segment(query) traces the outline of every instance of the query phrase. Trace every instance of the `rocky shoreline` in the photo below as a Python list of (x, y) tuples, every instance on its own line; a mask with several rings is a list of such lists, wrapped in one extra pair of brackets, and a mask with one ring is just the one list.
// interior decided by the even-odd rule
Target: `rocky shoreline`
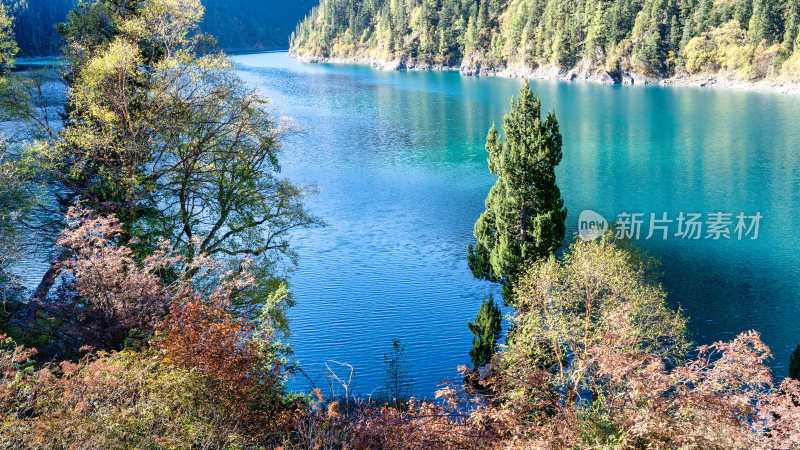
[(489, 68), (463, 61), (460, 65), (429, 64), (406, 61), (388, 61), (375, 57), (325, 57), (297, 55), (290, 51), (290, 55), (301, 62), (314, 63), (359, 64), (369, 65), (381, 70), (404, 70), (415, 71), (420, 70), (457, 71), (464, 75), (475, 76), (493, 76), (511, 78), (523, 78), (543, 80), (580, 81), (606, 84), (708, 87), (736, 90), (768, 92), (800, 96), (800, 81), (779, 78), (759, 80), (754, 82), (738, 80), (724, 73), (695, 75), (678, 75), (667, 78), (654, 78), (631, 73), (617, 73), (592, 71), (574, 68), (569, 70), (564, 70), (553, 67), (549, 68), (540, 67), (533, 69), (525, 67), (499, 68)]

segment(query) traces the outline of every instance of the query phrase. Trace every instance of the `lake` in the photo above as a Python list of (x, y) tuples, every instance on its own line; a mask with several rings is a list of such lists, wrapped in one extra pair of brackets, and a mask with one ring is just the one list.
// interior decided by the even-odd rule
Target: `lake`
[[(473, 278), (466, 265), (466, 248), (494, 177), (488, 173), (484, 140), (491, 123), (500, 124), (522, 80), (463, 76), (453, 72), (386, 72), (359, 65), (299, 64), (283, 52), (235, 56), (242, 77), (269, 97), (278, 114), (291, 117), (304, 132), (287, 140), (282, 158), (283, 174), (298, 183), (318, 186), (319, 194), (307, 200), (309, 208), (328, 222), (329, 227), (295, 233), (293, 243), (301, 258), (290, 283), (298, 304), (290, 313), (295, 356), (314, 383), (327, 391), (329, 383), (324, 363), (329, 360), (351, 364), (355, 370), (355, 391), (367, 395), (382, 384), (384, 355), (396, 337), (404, 343), (416, 394), (430, 395), (444, 378), (457, 378), (457, 365), (468, 364), (472, 338), (465, 323), (475, 317), (482, 298), (498, 288)], [(577, 82), (531, 81), (545, 108), (556, 112), (564, 142), (564, 157), (556, 175), (568, 210), (568, 239), (575, 239), (580, 211), (591, 209), (613, 223), (624, 213), (641, 213), (644, 220), (638, 244), (663, 260), (663, 278), (671, 305), (685, 309), (694, 341), (702, 344), (732, 337), (743, 330), (757, 329), (774, 353), (775, 375), (786, 376), (790, 352), (800, 340), (800, 98), (776, 94), (653, 86), (610, 86)], [(699, 213), (705, 227), (698, 240), (676, 236), (679, 214)], [(730, 219), (730, 238), (706, 238), (711, 217)], [(665, 240), (660, 230), (646, 240), (651, 213), (672, 220)], [(747, 218), (761, 215), (760, 222), (739, 240), (735, 231), (740, 212)], [(300, 390), (310, 384), (300, 376), (291, 385)], [(340, 378), (348, 373), (339, 366)]]

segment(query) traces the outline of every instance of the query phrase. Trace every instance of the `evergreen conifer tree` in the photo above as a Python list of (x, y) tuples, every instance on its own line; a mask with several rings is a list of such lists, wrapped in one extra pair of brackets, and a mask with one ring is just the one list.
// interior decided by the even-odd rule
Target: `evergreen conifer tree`
[(555, 116), (550, 112), (542, 122), (540, 98), (534, 95), (527, 81), (523, 85), (518, 99), (512, 99), (510, 112), (504, 118), (503, 130), (505, 139), (501, 138), (493, 125), (489, 131), (485, 146), (489, 154), (489, 170), (499, 178), (485, 200), (486, 209), (475, 224), (474, 233), (477, 241), (474, 247), (470, 244), (468, 248), (468, 263), (475, 277), (503, 284), (503, 298), (506, 304), (513, 304), (513, 287), (524, 268), (537, 260), (548, 257), (561, 246), (565, 233), (566, 209), (556, 182), (555, 167), (562, 159), (562, 139)]
[(776, 32), (777, 24), (778, 20), (773, 2), (770, 0), (755, 0), (753, 3), (753, 10), (748, 29), (748, 35), (751, 45), (758, 46), (763, 40), (768, 45), (773, 43)]
[(473, 348), (469, 353), (475, 369), (490, 362), (494, 353), (496, 350), (498, 341), (501, 335), (501, 313), (494, 301), (492, 296), (489, 296), (488, 302), (485, 298), (477, 315), (474, 323), (468, 322), (467, 327), (474, 336), (473, 341)]

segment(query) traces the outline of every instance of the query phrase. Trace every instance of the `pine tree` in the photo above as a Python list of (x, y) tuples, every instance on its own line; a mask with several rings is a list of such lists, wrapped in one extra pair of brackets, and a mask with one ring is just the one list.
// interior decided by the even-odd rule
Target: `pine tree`
[[(797, 34), (797, 36), (794, 43), (794, 49), (795, 53), (800, 52), (800, 30)], [(797, 26), (800, 27), (800, 25)]]
[(487, 4), (485, 0), (480, 2), (480, 5), (478, 11), (478, 16), (477, 27), (478, 31), (483, 30), (488, 20)]
[(555, 166), (560, 163), (562, 156), (562, 141), (556, 117), (550, 112), (545, 121), (541, 121), (541, 106), (539, 97), (534, 95), (526, 80), (521, 89), (519, 98), (511, 100), (511, 111), (505, 116), (503, 128), (505, 140), (499, 137), (494, 125), (489, 131), (485, 147), (489, 153), (489, 170), (499, 178), (485, 200), (486, 209), (475, 224), (474, 233), (477, 241), (474, 247), (470, 244), (468, 248), (468, 263), (475, 277), (503, 284), (503, 298), (506, 304), (513, 304), (513, 287), (524, 268), (538, 260), (550, 256), (561, 246), (565, 233), (566, 210), (556, 183)]
[(800, 4), (794, 3), (787, 7), (787, 19), (785, 23), (784, 32), (782, 51), (784, 53), (784, 57), (787, 58), (796, 50), (795, 41), (798, 36), (798, 26), (800, 26)]
[(473, 347), (469, 354), (475, 369), (490, 362), (497, 347), (497, 343), (500, 338), (502, 330), (501, 325), (501, 313), (494, 301), (492, 296), (489, 296), (488, 302), (485, 298), (475, 319), (475, 323), (468, 322), (467, 327), (474, 336), (473, 341)]
[(677, 16), (673, 15), (670, 22), (669, 45), (669, 50), (675, 53), (679, 52), (679, 47), (681, 31), (678, 21)]
[(774, 42), (774, 38), (777, 30), (777, 23), (776, 11), (773, 2), (769, 0), (755, 0), (753, 3), (753, 12), (749, 23), (748, 34), (749, 39), (752, 45), (758, 46), (762, 41), (766, 41), (768, 45)]

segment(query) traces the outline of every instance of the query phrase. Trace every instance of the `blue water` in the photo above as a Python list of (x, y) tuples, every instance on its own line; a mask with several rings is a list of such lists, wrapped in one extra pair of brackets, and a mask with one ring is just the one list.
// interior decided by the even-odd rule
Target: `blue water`
[[(429, 395), (443, 379), (457, 376), (456, 366), (468, 363), (472, 339), (465, 325), (476, 313), (482, 298), (497, 288), (472, 278), (466, 264), (465, 251), (493, 178), (487, 170), (484, 138), (493, 121), (499, 125), (522, 81), (515, 79), (464, 77), (452, 72), (385, 72), (358, 65), (300, 64), (283, 53), (236, 56), (242, 77), (268, 95), (277, 114), (291, 117), (304, 132), (288, 139), (282, 157), (283, 173), (296, 182), (319, 187), (319, 194), (307, 200), (309, 207), (328, 222), (329, 228), (297, 232), (292, 241), (300, 255), (299, 268), (292, 276), (292, 289), (299, 304), (290, 313), (296, 359), (320, 388), (329, 388), (324, 363), (329, 359), (354, 365), (356, 391), (367, 394), (383, 383), (383, 358), (395, 337), (404, 342), (416, 393)], [(663, 281), (673, 306), (682, 308), (691, 320), (692, 338), (700, 344), (730, 338), (743, 330), (758, 329), (776, 357), (773, 363), (777, 376), (785, 376), (789, 353), (800, 340), (800, 97), (720, 90), (645, 86), (610, 86), (569, 82), (531, 81), (545, 108), (556, 112), (564, 139), (564, 158), (556, 174), (568, 210), (568, 236), (575, 236), (580, 211), (591, 208), (613, 222), (621, 212), (646, 214), (640, 245), (663, 260)], [(731, 213), (762, 214), (758, 239), (684, 240), (674, 236), (675, 222), (667, 240), (645, 240), (650, 213), (664, 214), (675, 220), (679, 213)], [(300, 376), (291, 383), (299, 389), (309, 384)]]

